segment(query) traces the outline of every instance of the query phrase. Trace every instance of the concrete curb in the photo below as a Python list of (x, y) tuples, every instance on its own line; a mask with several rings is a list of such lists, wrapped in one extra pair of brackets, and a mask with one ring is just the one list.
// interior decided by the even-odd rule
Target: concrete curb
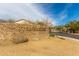
[(79, 41), (79, 39), (72, 38), (68, 37), (61, 36), (57, 36), (58, 38), (62, 38), (68, 40), (70, 40)]

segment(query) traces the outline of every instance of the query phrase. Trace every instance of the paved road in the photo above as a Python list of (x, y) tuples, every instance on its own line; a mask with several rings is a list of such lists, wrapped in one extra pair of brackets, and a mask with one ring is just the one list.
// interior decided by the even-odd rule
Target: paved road
[(70, 37), (70, 38), (79, 39), (79, 35), (70, 34), (62, 32), (53, 32), (51, 33), (57, 35), (61, 36)]

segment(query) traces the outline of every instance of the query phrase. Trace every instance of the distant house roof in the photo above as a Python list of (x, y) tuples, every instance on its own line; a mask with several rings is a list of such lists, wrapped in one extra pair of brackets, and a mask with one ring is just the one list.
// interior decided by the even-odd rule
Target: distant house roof
[(17, 21), (14, 23), (23, 24), (32, 24), (34, 23), (28, 20), (22, 19)]

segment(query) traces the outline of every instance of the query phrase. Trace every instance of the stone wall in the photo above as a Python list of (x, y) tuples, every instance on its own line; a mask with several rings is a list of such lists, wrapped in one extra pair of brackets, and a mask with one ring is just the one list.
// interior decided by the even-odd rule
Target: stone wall
[(37, 25), (23, 24), (9, 23), (1, 23), (0, 26), (0, 43), (2, 39), (2, 41), (3, 41), (7, 40), (5, 41), (9, 40), (7, 41), (14, 41), (15, 39), (18, 40), (20, 39), (20, 41), (23, 40), (27, 39), (30, 40), (38, 40), (39, 39), (48, 37), (48, 32), (46, 27), (44, 26), (41, 27)]

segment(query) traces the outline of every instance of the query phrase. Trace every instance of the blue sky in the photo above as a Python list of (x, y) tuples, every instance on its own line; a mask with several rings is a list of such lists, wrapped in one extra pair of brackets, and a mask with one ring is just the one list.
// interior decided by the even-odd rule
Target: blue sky
[(79, 4), (75, 3), (71, 4), (73, 3), (52, 3), (50, 4), (36, 4), (38, 5), (40, 10), (42, 10), (42, 11), (45, 15), (49, 15), (47, 16), (52, 19), (56, 24), (57, 25), (62, 25), (68, 23), (70, 21), (75, 20), (79, 20)]
[(0, 5), (0, 19), (7, 19), (5, 20), (10, 19), (16, 19), (14, 20), (23, 19), (27, 19), (28, 20), (29, 19), (34, 21), (39, 20), (41, 20), (42, 17), (42, 19), (45, 18), (46, 19), (47, 18), (53, 23), (51, 24), (57, 25), (61, 25), (65, 24), (70, 21), (75, 20), (79, 20), (79, 4), (75, 3), (70, 4), (72, 3), (44, 3), (40, 4), (42, 3), (38, 4), (39, 3), (35, 4), (31, 4), (19, 3), (3, 3), (1, 4)]

